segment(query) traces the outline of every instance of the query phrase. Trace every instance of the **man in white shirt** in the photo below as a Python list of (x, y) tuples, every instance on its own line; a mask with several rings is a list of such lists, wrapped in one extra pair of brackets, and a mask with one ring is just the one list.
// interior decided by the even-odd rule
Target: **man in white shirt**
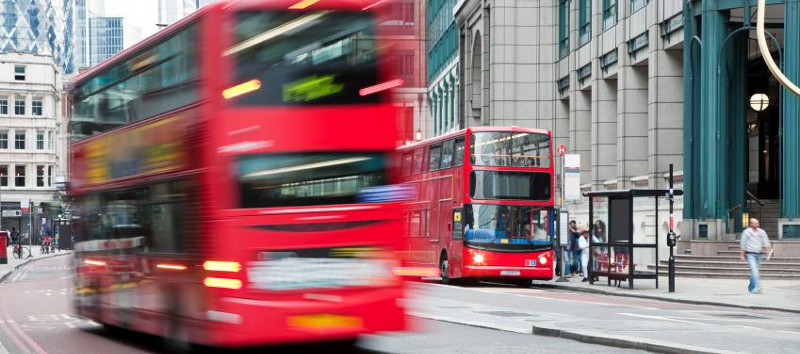
[(740, 253), (740, 258), (748, 263), (751, 273), (748, 291), (752, 293), (762, 293), (762, 289), (759, 276), (759, 264), (762, 253), (768, 253), (771, 249), (771, 244), (766, 233), (763, 229), (759, 228), (760, 224), (757, 219), (751, 218), (749, 222), (749, 227), (742, 232), (740, 243), (741, 250)]

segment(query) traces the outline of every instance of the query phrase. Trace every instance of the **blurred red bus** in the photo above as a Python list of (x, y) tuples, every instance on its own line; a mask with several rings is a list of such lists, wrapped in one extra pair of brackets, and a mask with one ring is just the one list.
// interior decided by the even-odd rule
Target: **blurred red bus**
[(101, 323), (164, 336), (179, 344), (195, 343), (218, 346), (239, 346), (324, 340), (350, 340), (364, 333), (402, 330), (407, 326), (404, 311), (397, 301), (403, 294), (403, 283), (393, 274), (394, 252), (401, 244), (406, 200), (394, 159), (399, 129), (387, 91), (402, 82), (393, 79), (381, 52), (379, 14), (363, 1), (218, 1), (77, 77), (70, 88), (72, 145), (69, 193), (75, 204), (76, 313)]
[(413, 186), (418, 198), (409, 211), (408, 224), (409, 234), (407, 261), (409, 267), (429, 268), (438, 267), (444, 283), (456, 278), (507, 280), (528, 286), (532, 279), (553, 279), (554, 193), (551, 135), (549, 131), (512, 127), (481, 127), (467, 129), (400, 148), (402, 156), (402, 174), (404, 182)]

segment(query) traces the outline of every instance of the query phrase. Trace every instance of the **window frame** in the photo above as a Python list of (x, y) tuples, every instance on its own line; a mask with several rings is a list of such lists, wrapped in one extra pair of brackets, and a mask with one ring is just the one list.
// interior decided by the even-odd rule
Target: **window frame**
[(9, 102), (8, 97), (0, 97), (0, 114), (4, 115), (8, 115), (9, 113)]
[[(25, 165), (15, 165), (15, 181), (14, 186), (17, 187), (26, 187), (26, 182), (27, 166)], [(23, 171), (20, 175), (19, 171)]]
[(8, 143), (9, 131), (7, 130), (0, 130), (0, 149), (8, 149), (9, 147)]
[[(32, 103), (32, 109), (31, 111), (33, 116), (42, 116), (43, 114), (43, 100), (40, 98), (34, 98), (31, 103)], [(37, 113), (37, 108), (38, 108), (38, 112)], [(38, 107), (37, 106), (38, 103)]]
[[(26, 150), (27, 131), (23, 130), (18, 130), (16, 131), (15, 132), (15, 150)], [(19, 139), (21, 135), (22, 139)]]
[(578, 9), (578, 32), (579, 34), (578, 45), (581, 46), (589, 42), (590, 42), (592, 34), (591, 28), (592, 16), (591, 12), (592, 10), (592, 0), (579, 0)]
[(10, 165), (6, 164), (2, 165), (0, 165), (0, 187), (8, 187), (9, 179), (9, 173)]
[(14, 65), (14, 80), (17, 81), (26, 81), (26, 66), (17, 64), (18, 65)]
[(607, 30), (614, 26), (618, 21), (618, 0), (603, 0), (602, 4), (603, 8), (603, 31)]
[(568, 56), (570, 51), (570, 6), (571, 0), (559, 0), (559, 26), (558, 30), (559, 60)]
[(46, 170), (45, 165), (36, 165), (36, 187), (40, 187), (41, 188), (45, 187), (45, 172)]
[(36, 136), (36, 150), (44, 150), (45, 146), (45, 132), (43, 131), (37, 131)]
[(21, 98), (15, 98), (14, 102), (15, 104), (14, 109), (15, 115), (19, 116), (23, 116), (26, 115), (26, 100), (25, 98), (19, 99)]
[[(431, 145), (428, 151), (428, 164), (427, 171), (435, 171), (439, 170), (442, 162), (441, 156), (442, 152), (442, 143), (436, 143), (438, 144)], [(435, 153), (438, 156), (434, 156)]]

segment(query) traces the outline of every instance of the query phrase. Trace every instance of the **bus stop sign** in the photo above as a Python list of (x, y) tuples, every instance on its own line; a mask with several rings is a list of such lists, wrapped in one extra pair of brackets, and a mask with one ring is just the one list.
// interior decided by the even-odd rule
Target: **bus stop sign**
[(562, 144), (563, 145), (559, 145), (557, 151), (560, 156), (564, 156), (565, 155), (567, 151), (566, 147)]

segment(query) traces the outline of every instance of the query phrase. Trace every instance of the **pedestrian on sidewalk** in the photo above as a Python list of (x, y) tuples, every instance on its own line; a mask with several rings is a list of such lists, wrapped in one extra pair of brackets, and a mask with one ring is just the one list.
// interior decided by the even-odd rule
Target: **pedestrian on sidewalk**
[(577, 233), (577, 224), (575, 220), (570, 220), (569, 223), (568, 232), (566, 236), (567, 238), (567, 244), (565, 248), (563, 248), (564, 263), (565, 265), (564, 273), (564, 277), (569, 277), (575, 273), (577, 268), (574, 265), (574, 259), (573, 255), (576, 247), (575, 243), (577, 240), (574, 235)]
[(767, 234), (760, 226), (759, 219), (751, 218), (749, 222), (749, 227), (744, 230), (741, 235), (740, 244), (741, 249), (740, 254), (740, 258), (748, 263), (751, 272), (748, 292), (758, 294), (763, 292), (761, 285), (759, 273), (759, 266), (761, 254), (770, 251), (772, 247)]
[(580, 236), (578, 240), (578, 245), (580, 252), (580, 258), (582, 275), (583, 277), (582, 282), (587, 282), (589, 279), (588, 267), (589, 257), (589, 230), (583, 225), (580, 230)]

